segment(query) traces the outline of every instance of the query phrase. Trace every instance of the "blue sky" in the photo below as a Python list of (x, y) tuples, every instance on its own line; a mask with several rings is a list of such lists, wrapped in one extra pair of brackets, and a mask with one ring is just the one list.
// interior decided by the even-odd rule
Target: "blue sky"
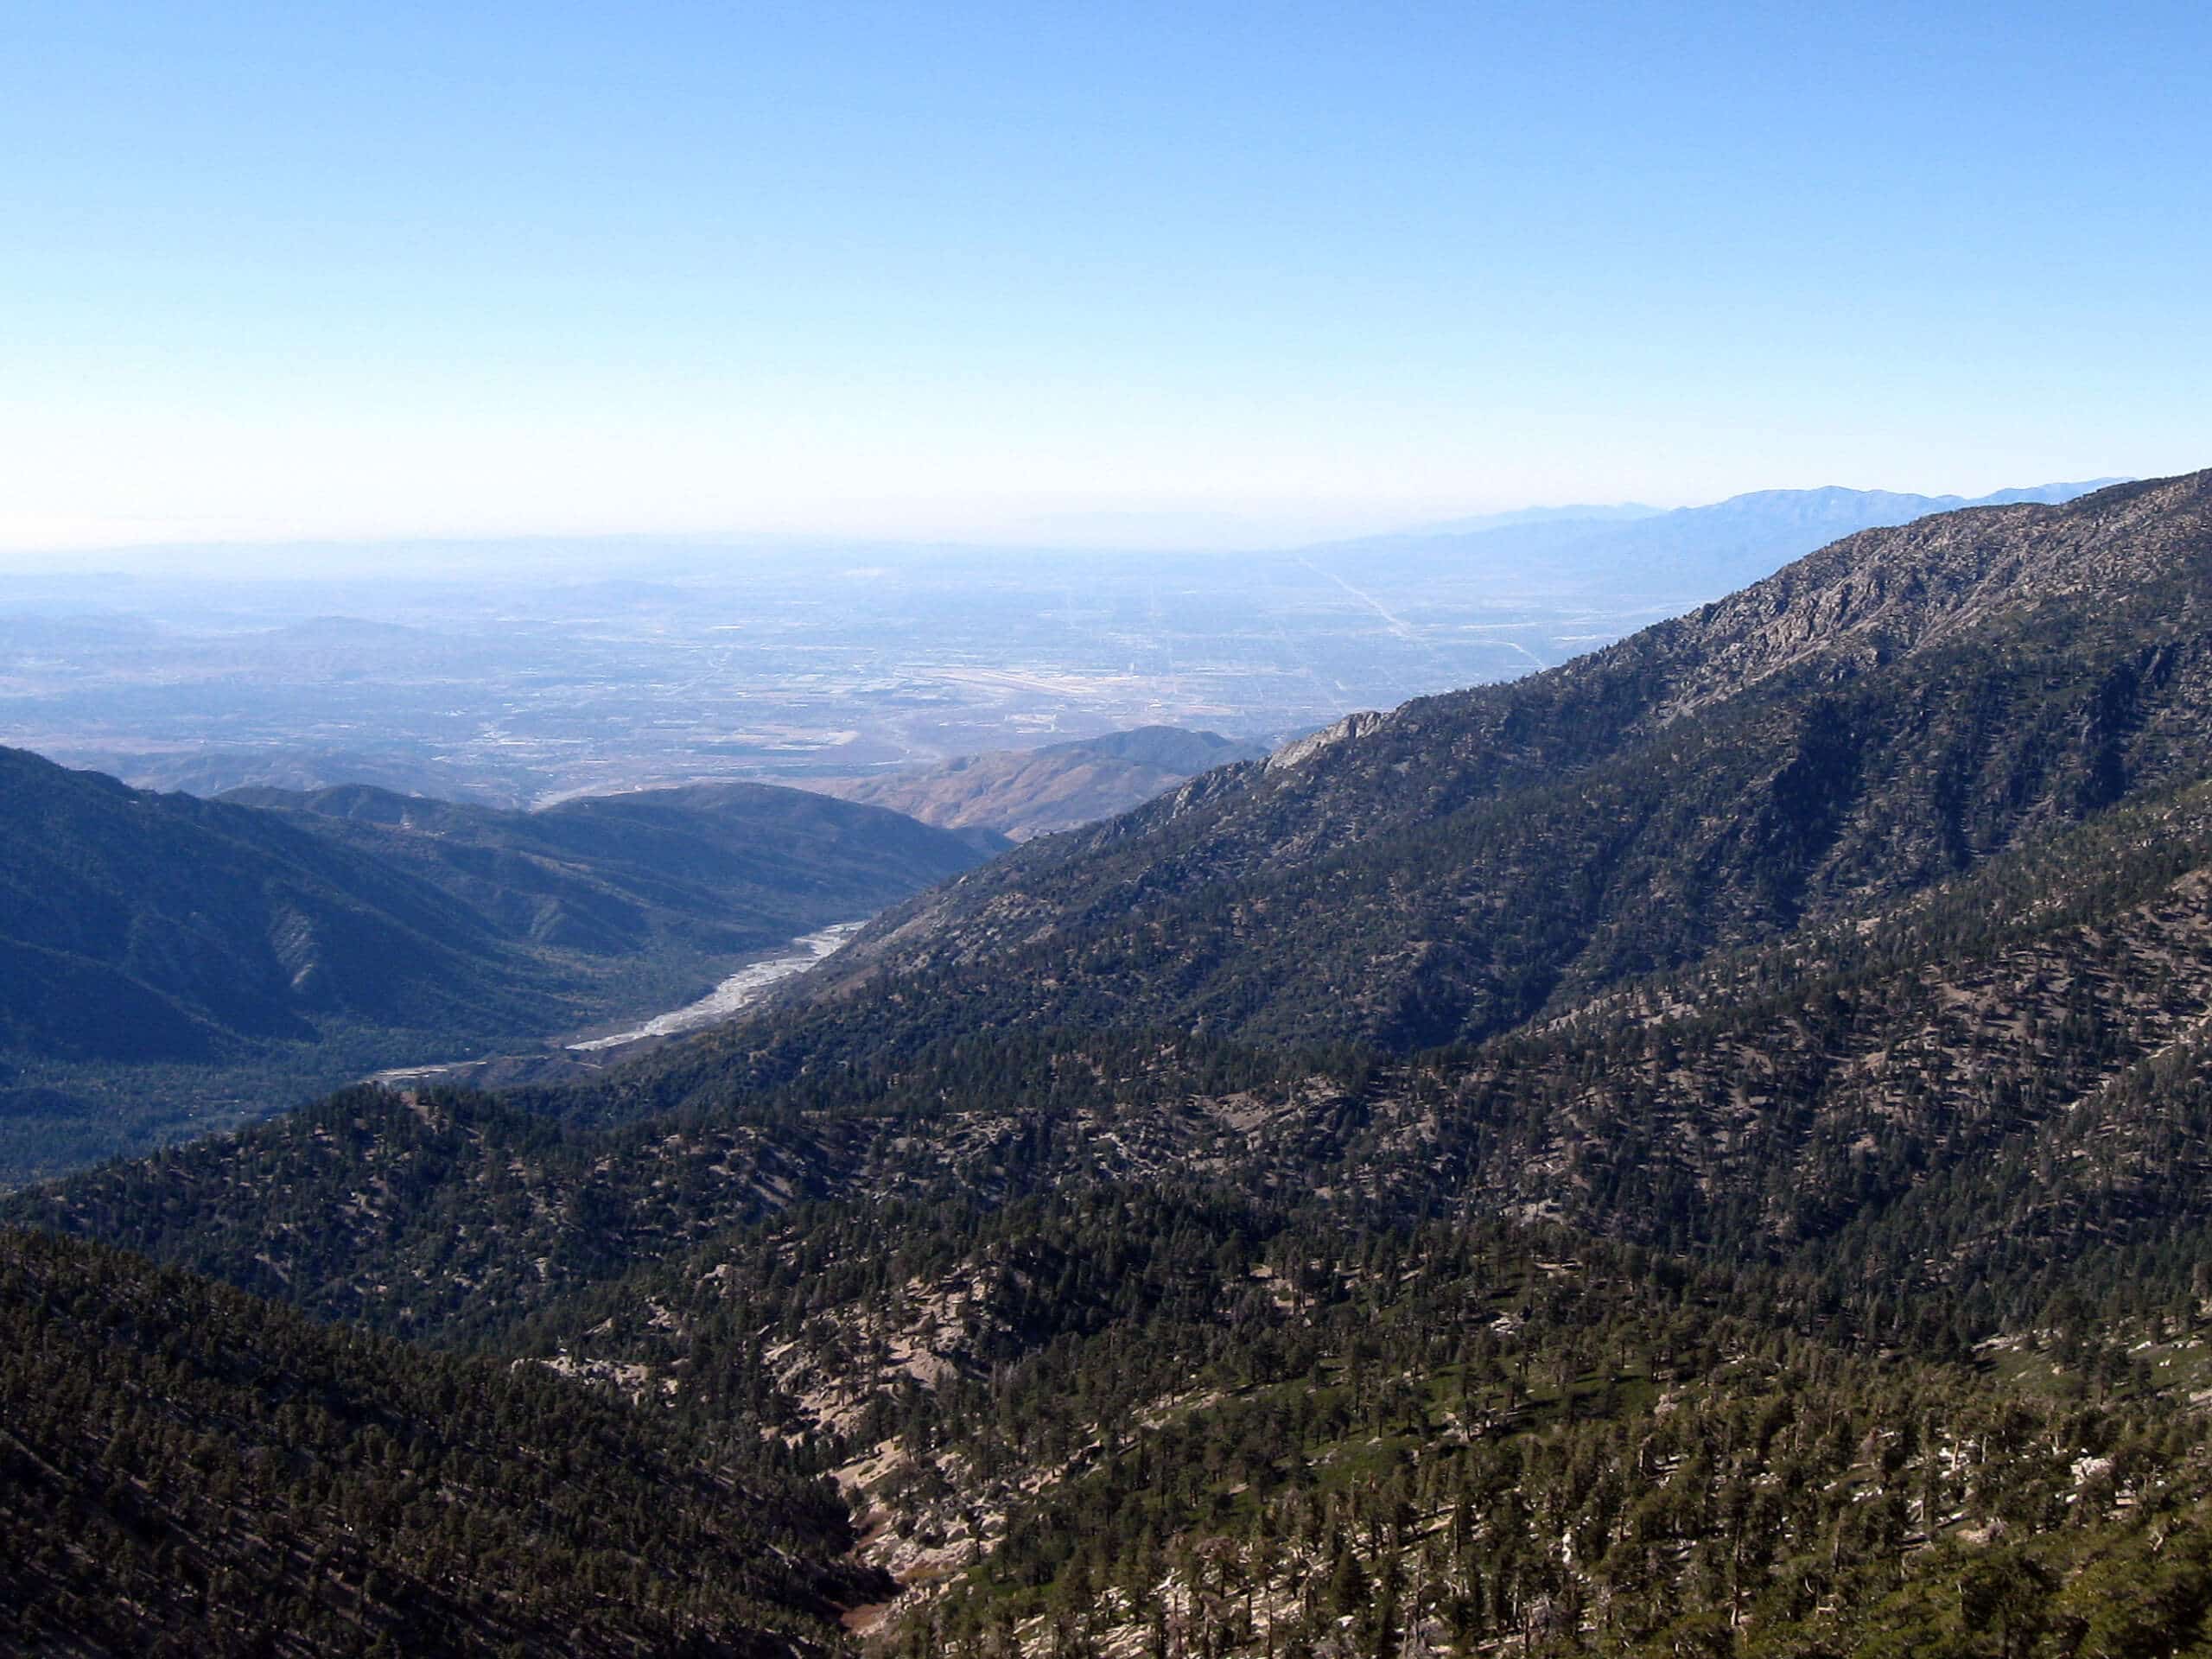
[(1830, 483), (1941, 492), (2212, 464), (2212, 24), (2203, 6), (1180, 5), (22, 5), (0, 3), (0, 547), (304, 537), (773, 531), (1084, 539), (1270, 539), (1552, 500), (1708, 500), (1744, 488)]

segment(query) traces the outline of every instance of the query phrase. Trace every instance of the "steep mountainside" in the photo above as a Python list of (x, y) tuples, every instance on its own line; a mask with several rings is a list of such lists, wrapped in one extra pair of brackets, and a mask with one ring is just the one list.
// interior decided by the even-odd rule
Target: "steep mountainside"
[(1982, 1331), (2031, 1322), (2069, 1275), (2106, 1289), (2124, 1260), (2141, 1282), (2186, 1286), (2212, 1217), (2212, 1103), (2200, 1061), (2212, 1020), (2212, 785), (2142, 801), (2000, 858), (1926, 893), (1670, 976), (1630, 982), (1527, 1032), (1409, 1065), (1361, 1051), (1268, 1054), (1154, 1031), (992, 1033), (861, 1052), (865, 1007), (833, 1006), (760, 1043), (728, 1033), (588, 1090), (513, 1096), (355, 1090), (241, 1135), (90, 1173), (10, 1203), (12, 1218), (107, 1238), (330, 1315), (448, 1340), (798, 1205), (946, 1197), (995, 1205), (1087, 1183), (1192, 1179), (1395, 1224), (1439, 1214), (1540, 1216), (1658, 1249), (1790, 1268), (1839, 1301), (1878, 1305), (1905, 1290), (1946, 1297)]
[(551, 1015), (550, 987), (519, 976), (496, 928), (404, 870), (270, 814), (178, 796), (149, 796), (96, 773), (66, 771), (23, 751), (0, 752), (0, 955), (9, 990), (0, 1007), (7, 1049), (71, 1058), (205, 1059), (235, 1052), (251, 1039), (308, 1037), (316, 1016), (351, 1016), (390, 1025), (480, 1027), (491, 1019)]
[(541, 1367), (457, 1361), (312, 1324), (297, 1314), (111, 1251), (10, 1232), (0, 1238), (0, 1642), (16, 1652), (321, 1656), (334, 1652), (531, 1649), (613, 1655), (651, 1651), (766, 1656), (831, 1647), (837, 1600), (866, 1594), (868, 1578), (835, 1563), (850, 1541), (841, 1503), (759, 1453), (741, 1465)]
[[(864, 1556), (910, 1586), (889, 1616), (917, 1646), (1139, 1642), (1162, 1624), (1240, 1653), (1341, 1627), (1464, 1651), (1527, 1633), (1548, 1655), (1597, 1637), (1672, 1654), (1726, 1626), (1743, 1643), (1688, 1651), (1796, 1654), (1887, 1633), (1961, 1630), (1956, 1585), (2005, 1576), (2020, 1629), (2098, 1631), (2107, 1652), (2167, 1653), (2212, 1606), (2203, 1424), (2207, 1197), (2201, 1102), (2178, 1116), (2139, 1088), (2134, 1117), (2074, 1109), (2071, 1077), (2023, 1099), (2018, 1080), (2084, 1043), (2085, 1002), (2068, 1025), (1993, 995), (1952, 1059), (1955, 1087), (2012, 1115), (1950, 1146), (1944, 1105), (1892, 1131), (1795, 1109), (1791, 1075), (1827, 1066), (1865, 1095), (1863, 1052), (1910, 1043), (1915, 1009), (1831, 1058), (1836, 1015), (1777, 978), (1773, 1008), (1732, 1033), (1681, 987), (1651, 988), (1677, 1027), (1544, 1057), (1506, 1088), (1497, 1070), (1274, 1077), (1132, 1041), (951, 1057), (855, 1087), (830, 1111), (719, 1127), (675, 1118), (615, 1135), (573, 1134), (483, 1100), (354, 1096), (298, 1123), (171, 1155), (134, 1192), (105, 1178), (78, 1184), (97, 1214), (230, 1217), (229, 1262), (318, 1307), (499, 1342), (712, 1431), (775, 1429), (836, 1470), (860, 1514)], [(1978, 1241), (1979, 1259), (1855, 1278), (1815, 1246), (1790, 1251), (1784, 1273), (1707, 1273), (1557, 1229), (1497, 1225), (1483, 1212), (1551, 1187), (1633, 1229), (1640, 1195), (1603, 1188), (1606, 1154), (1656, 1077), (1681, 1101), (1706, 1090), (1717, 1154), (1708, 1173), (1670, 1153), (1671, 1103), (1654, 1139), (1612, 1161), (1697, 1185), (1747, 1224), (1705, 1241), (1740, 1260), (1768, 1230), (1754, 1182), (1728, 1185), (1735, 1144), (1761, 1129), (1837, 1165), (1770, 1164), (1806, 1217), (1858, 1197), (1858, 1228), (1882, 1225), (1882, 1182), (1853, 1195), (1847, 1171), (1945, 1171), (1936, 1244)], [(1979, 988), (1985, 963), (2033, 952), (1966, 925), (1986, 890), (1901, 928)], [(1615, 1088), (1619, 1118), (1592, 1120), (1572, 1166), (1522, 1170), (1516, 1122), (1570, 1133), (1592, 1082)], [(2063, 961), (2082, 916), (2035, 917), (2015, 923)], [(2071, 1224), (2008, 1239), (2006, 1202), (2031, 1217), (2056, 1199)], [(857, 1180), (830, 1187), (839, 1148), (869, 1155)], [(1391, 1221), (1408, 1204), (1463, 1217), (1445, 1225)], [(368, 1203), (322, 1226), (341, 1186)]]
[(1033, 846), (887, 915), (803, 989), (819, 999), (872, 978), (966, 1001), (976, 1022), (1169, 1024), (1274, 1042), (1356, 1037), (1401, 1050), (1483, 1038), (1570, 1003), (1623, 976), (1661, 969), (1964, 870), (2037, 828), (2098, 811), (2132, 789), (2209, 770), (2201, 732), (2212, 711), (2212, 474), (2106, 491), (2066, 505), (1976, 509), (1851, 537), (1739, 594), (1548, 673), (1353, 718), (1261, 764), (1211, 773), (1111, 823)]
[(892, 1615), (902, 1647), (944, 1651), (1189, 1650), (1718, 1655), (1923, 1652), (1964, 1656), (2196, 1653), (2212, 1595), (2199, 1311), (2123, 1320), (2108, 1307), (1967, 1353), (1814, 1306), (1774, 1275), (1702, 1274), (1551, 1229), (1468, 1223), (1372, 1231), (1295, 1209), (1150, 1185), (1096, 1189), (985, 1217), (952, 1206), (795, 1216), (555, 1311), (524, 1339), (705, 1421), (738, 1417), (830, 1438), (868, 1529), (862, 1549), (911, 1586)]
[(848, 800), (871, 802), (947, 828), (982, 827), (1020, 840), (1089, 824), (1152, 800), (1201, 771), (1260, 757), (1260, 751), (1211, 733), (1149, 727), (1029, 750), (995, 752), (957, 759), (942, 765), (858, 779), (819, 780), (806, 785)]

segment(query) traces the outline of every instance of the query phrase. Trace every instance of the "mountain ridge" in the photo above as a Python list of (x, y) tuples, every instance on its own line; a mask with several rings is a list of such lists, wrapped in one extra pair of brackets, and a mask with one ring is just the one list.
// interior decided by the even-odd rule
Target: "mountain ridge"
[[(1501, 858), (1516, 868), (1571, 836), (1597, 849), (1571, 879), (1470, 893), (1489, 912), (1567, 905), (1586, 914), (1548, 955), (1580, 940), (1618, 905), (1672, 905), (1678, 935), (1694, 916), (1707, 930), (1785, 924), (1829, 883), (1918, 880), (1993, 846), (2037, 814), (2069, 812), (2174, 763), (2202, 700), (2208, 474), (2107, 490), (2069, 505), (1981, 508), (1852, 537), (1737, 594), (1552, 671), (1351, 719), (1260, 766), (1209, 774), (1112, 823), (1032, 846), (893, 911), (790, 995), (842, 993), (866, 973), (957, 971), (1027, 953), (1019, 982), (1068, 980), (1045, 964), (1057, 933), (1077, 953), (1109, 950), (1116, 928), (1199, 927), (1201, 934), (1167, 946), (1241, 976), (1223, 988), (1240, 1009), (1284, 994), (1263, 986), (1311, 965), (1249, 959), (1264, 907), (1380, 904), (1405, 927), (1470, 928), (1453, 887)], [(1705, 860), (1698, 882), (1737, 888), (1751, 906), (1742, 920), (1620, 885), (1605, 872), (1623, 859)], [(1662, 778), (1678, 765), (1707, 781), (1696, 818)], [(1961, 783), (1938, 780), (1919, 758), (1926, 744), (1950, 747)], [(1332, 976), (1339, 983), (1376, 958), (1348, 939)], [(2005, 632), (2004, 650), (1979, 662), (1968, 640), (1979, 632)], [(1585, 772), (1605, 787), (1580, 804), (1560, 791)], [(1764, 896), (1744, 886), (1758, 868), (1785, 884)], [(1300, 1006), (1336, 1030), (1315, 985)], [(1428, 1041), (1465, 1037), (1423, 1014)], [(2139, 646), (2144, 630), (2177, 634), (2168, 647)], [(2023, 651), (2047, 664), (2053, 683), (2039, 687)], [(1146, 1019), (1191, 1017), (1155, 999)]]
[(2055, 505), (2127, 480), (2103, 480), (2003, 489), (1977, 499), (1830, 486), (1752, 491), (1702, 505), (1675, 508), (1615, 521), (1554, 517), (1465, 531), (1413, 531), (1306, 549), (1306, 556), (1358, 582), (1406, 582), (1418, 570), (1449, 566), (1478, 570), (1504, 591), (1595, 588), (1656, 595), (1678, 607), (1709, 601), (1764, 577), (1789, 561), (1863, 529), (1897, 526), (1929, 515), (1980, 506), (2038, 503)]

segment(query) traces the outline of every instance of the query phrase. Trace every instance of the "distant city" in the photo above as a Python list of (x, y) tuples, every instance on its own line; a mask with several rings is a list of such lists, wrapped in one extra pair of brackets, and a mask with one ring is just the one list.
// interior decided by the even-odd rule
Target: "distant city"
[[(592, 575), (589, 543), (512, 551), (454, 577), (232, 580), (123, 575), (14, 576), (0, 586), (0, 741), (149, 786), (209, 794), (251, 784), (304, 789), (346, 781), (505, 806), (659, 784), (732, 778), (781, 782), (864, 778), (982, 751), (1025, 748), (1145, 725), (1205, 729), (1263, 747), (1358, 710), (1548, 667), (1742, 584), (1842, 533), (1959, 504), (1955, 499), (1829, 490), (1769, 492), (1697, 510), (1591, 508), (1517, 515), (1274, 554), (1035, 553), (893, 547), (760, 551), (630, 545)], [(2008, 493), (2057, 500), (2082, 486)]]

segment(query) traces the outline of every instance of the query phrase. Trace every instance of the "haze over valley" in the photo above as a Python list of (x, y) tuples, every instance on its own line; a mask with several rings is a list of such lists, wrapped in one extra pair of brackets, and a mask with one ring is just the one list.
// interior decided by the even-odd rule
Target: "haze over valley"
[[(835, 546), (795, 550), (618, 543), (392, 550), (402, 569), (450, 559), (454, 574), (437, 578), (21, 575), (0, 582), (0, 741), (151, 787), (211, 795), (247, 784), (308, 789), (352, 782), (512, 807), (642, 786), (712, 779), (854, 779), (1154, 725), (1205, 730), (1264, 749), (1359, 710), (1547, 667), (1731, 590), (1846, 532), (1959, 505), (1957, 499), (1820, 489), (1770, 492), (1675, 512), (1562, 513), (1277, 552), (1184, 555)], [(2010, 494), (2058, 500), (2088, 486), (2055, 485)]]

